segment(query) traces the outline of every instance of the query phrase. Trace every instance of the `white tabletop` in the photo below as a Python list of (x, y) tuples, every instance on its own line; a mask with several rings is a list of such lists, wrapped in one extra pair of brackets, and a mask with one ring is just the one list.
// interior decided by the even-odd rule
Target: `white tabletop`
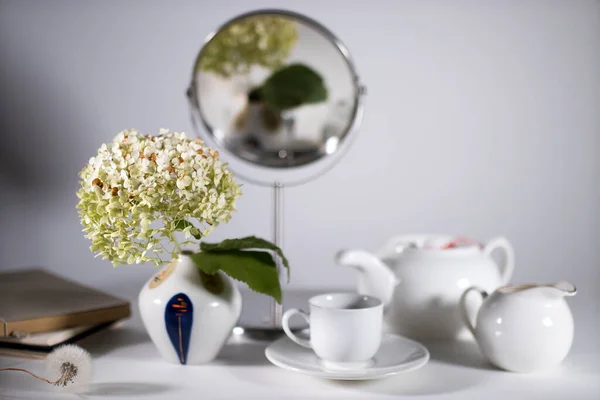
[[(484, 361), (474, 342), (463, 342), (452, 344), (426, 344), (431, 353), (431, 360), (422, 369), (382, 380), (357, 382), (329, 381), (282, 370), (270, 364), (264, 357), (265, 342), (255, 342), (233, 337), (214, 363), (201, 366), (182, 366), (170, 364), (162, 360), (147, 335), (135, 310), (133, 318), (109, 332), (100, 333), (81, 342), (94, 356), (94, 379), (88, 392), (79, 396), (67, 395), (57, 389), (21, 373), (0, 372), (0, 399), (61, 399), (65, 398), (144, 399), (182, 400), (187, 399), (314, 399), (322, 398), (365, 399), (411, 398), (418, 399), (545, 399), (600, 399), (600, 349), (597, 333), (598, 313), (593, 307), (594, 297), (571, 302), (576, 322), (575, 341), (570, 355), (558, 369), (543, 373), (522, 375), (497, 370)], [(42, 372), (45, 366), (42, 361), (0, 357), (0, 367), (14, 366)]]

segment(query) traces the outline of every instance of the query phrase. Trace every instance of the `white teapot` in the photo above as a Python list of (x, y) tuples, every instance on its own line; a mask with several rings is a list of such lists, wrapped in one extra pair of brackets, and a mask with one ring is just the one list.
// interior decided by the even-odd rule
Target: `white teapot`
[[(490, 362), (503, 369), (516, 372), (530, 372), (554, 367), (561, 363), (568, 353), (572, 343), (574, 327), (572, 315), (564, 297), (576, 295), (576, 287), (568, 282), (560, 282), (549, 285), (514, 285), (497, 288), (489, 297), (487, 291), (474, 287), (467, 289), (461, 297), (461, 308), (464, 321), (474, 336), (483, 354)], [(477, 313), (476, 324), (472, 324), (466, 302), (467, 296), (472, 291), (478, 291), (484, 299), (483, 304)]]
[[(382, 249), (374, 254), (361, 250), (347, 250), (339, 252), (336, 257), (338, 264), (355, 267), (358, 271), (358, 293), (378, 297), (386, 306), (385, 316), (388, 328), (394, 332), (418, 339), (432, 338), (439, 339), (451, 339), (467, 334), (460, 315), (459, 300), (465, 289), (472, 286), (477, 286), (489, 291), (508, 282), (512, 275), (514, 267), (514, 254), (511, 244), (504, 238), (497, 238), (490, 241), (484, 246), (471, 242), (458, 243), (452, 236), (430, 235), (408, 235), (391, 238)], [(502, 249), (505, 253), (505, 264), (499, 267), (490, 256), (495, 249)]]

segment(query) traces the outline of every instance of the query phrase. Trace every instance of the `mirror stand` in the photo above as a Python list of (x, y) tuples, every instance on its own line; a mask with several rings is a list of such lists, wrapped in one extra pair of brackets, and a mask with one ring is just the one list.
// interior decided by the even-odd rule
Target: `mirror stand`
[[(281, 321), (284, 307), (272, 298), (269, 298), (270, 305), (269, 309), (268, 322), (264, 327), (250, 327), (241, 325), (237, 327), (238, 335), (243, 335), (254, 340), (267, 340), (272, 341), (284, 334), (282, 328)], [(284, 184), (278, 181), (274, 181), (271, 187), (273, 200), (272, 229), (272, 241), (279, 248), (283, 249), (284, 227)], [(276, 267), (281, 281), (282, 272), (284, 268), (281, 259), (275, 256)], [(306, 328), (305, 324), (292, 329), (298, 331)], [(283, 282), (279, 282), (282, 284), (283, 291)]]
[[(279, 248), (283, 249), (284, 223), (284, 186), (281, 182), (275, 181), (272, 186), (273, 194), (273, 243)], [(282, 308), (282, 304), (277, 303), (274, 299), (271, 298), (270, 317), (270, 326), (277, 331), (281, 331)], [(282, 266), (282, 262), (279, 257), (275, 257), (277, 272), (281, 278)], [(289, 279), (289, 271), (288, 273), (288, 281)]]
[[(280, 248), (284, 248), (284, 188), (308, 183), (330, 170), (345, 154), (361, 122), (363, 97), (365, 93), (347, 48), (330, 30), (311, 18), (291, 11), (267, 9), (251, 11), (228, 20), (207, 37), (195, 60), (187, 95), (191, 109), (192, 122), (197, 133), (212, 147), (223, 151), (231, 170), (241, 179), (252, 184), (270, 188), (272, 197), (272, 242)], [(272, 341), (283, 334), (281, 320), (283, 308), (305, 308), (309, 299), (319, 291), (287, 289), (281, 276), (285, 268), (279, 257), (274, 257), (282, 288), (283, 306), (270, 298), (247, 290), (243, 295), (243, 311), (233, 335)], [(298, 333), (308, 326), (295, 318), (290, 328)]]

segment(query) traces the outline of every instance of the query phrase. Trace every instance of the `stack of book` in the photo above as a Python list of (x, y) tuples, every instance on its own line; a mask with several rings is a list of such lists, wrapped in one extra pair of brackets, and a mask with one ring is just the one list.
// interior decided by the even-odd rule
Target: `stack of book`
[(19, 356), (37, 358), (43, 358), (55, 348), (61, 345), (75, 342), (88, 336), (111, 327), (117, 322), (130, 316), (130, 306), (129, 302), (50, 273), (42, 269), (27, 269), (14, 272), (0, 273), (0, 355)]

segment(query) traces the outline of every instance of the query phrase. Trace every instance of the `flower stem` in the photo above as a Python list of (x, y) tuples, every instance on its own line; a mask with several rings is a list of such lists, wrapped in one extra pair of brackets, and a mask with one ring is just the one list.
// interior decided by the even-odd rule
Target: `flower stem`
[[(177, 240), (173, 231), (169, 231), (168, 233), (169, 237), (170, 240), (174, 243), (177, 253), (181, 253), (181, 248), (178, 241)], [(173, 226), (173, 221), (168, 221), (171, 223), (168, 225)], [(164, 246), (163, 247), (164, 249)]]
[(13, 371), (24, 372), (40, 380), (48, 383), (53, 385), (57, 383), (58, 381), (53, 382), (45, 378), (39, 376), (28, 370), (20, 368), (2, 368), (0, 371)]
[(181, 248), (178, 241), (173, 233), (170, 234), (170, 235), (173, 242), (178, 253), (181, 253)]

